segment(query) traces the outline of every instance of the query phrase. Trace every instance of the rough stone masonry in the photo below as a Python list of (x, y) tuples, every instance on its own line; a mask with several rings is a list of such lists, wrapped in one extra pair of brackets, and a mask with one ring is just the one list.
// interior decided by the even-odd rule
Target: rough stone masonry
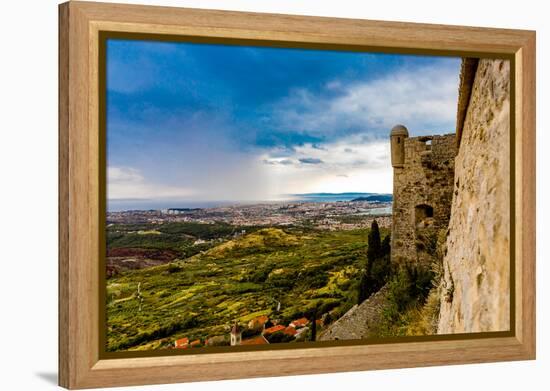
[[(394, 193), (391, 260), (397, 263), (433, 261), (433, 257), (422, 258), (423, 250), (419, 248), (426, 233), (437, 234), (444, 229), (442, 255), (443, 273), (440, 289), (440, 310), (437, 334), (473, 332), (499, 331), (510, 330), (510, 79), (510, 61), (495, 59), (473, 59), (465, 58), (462, 65), (457, 118), (457, 133), (440, 136), (409, 137), (408, 131), (402, 124), (393, 128), (391, 134), (392, 165), (394, 169)], [(371, 328), (380, 318), (387, 299), (387, 285), (361, 304), (355, 306), (320, 335), (320, 340), (368, 338)]]
[[(470, 87), (463, 81), (460, 92), (471, 89), (471, 95), (466, 100), (464, 126), (456, 130), (461, 134), (460, 148), (455, 163), (455, 180), (449, 232), (446, 243), (447, 252), (443, 260), (444, 274), (438, 334), (470, 332), (505, 331), (510, 329), (510, 136), (510, 64), (508, 60), (492, 59), (481, 59), (471, 72), (475, 74)], [(463, 65), (463, 73), (467, 72)]]
[(318, 339), (319, 341), (336, 340), (348, 340), (369, 338), (371, 330), (374, 327), (380, 322), (383, 315), (383, 311), (387, 304), (387, 299), (389, 292), (389, 288), (387, 284), (362, 303), (354, 306), (341, 317), (320, 334)]
[(392, 164), (394, 168), (394, 201), (392, 221), (392, 263), (421, 262), (420, 239), (427, 231), (447, 230), (442, 260), (443, 274), (441, 283), (438, 334), (473, 332), (502, 331), (510, 330), (510, 111), (510, 63), (505, 59), (470, 59), (463, 59), (457, 116), (457, 134), (409, 138), (406, 127), (396, 126), (391, 132)]
[(421, 262), (424, 243), (422, 239), (427, 234), (434, 234), (440, 229), (447, 228), (450, 216), (453, 191), (454, 167), (454, 161), (457, 150), (455, 134), (414, 137), (409, 137), (408, 130), (402, 125), (396, 125), (391, 132), (392, 165), (394, 169), (393, 191), (394, 199), (393, 204), (391, 258), (392, 262), (396, 264)]

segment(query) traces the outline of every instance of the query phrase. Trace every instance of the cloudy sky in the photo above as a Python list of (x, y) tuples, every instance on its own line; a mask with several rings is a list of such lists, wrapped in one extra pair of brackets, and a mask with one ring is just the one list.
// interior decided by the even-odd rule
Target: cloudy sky
[(274, 200), (285, 194), (321, 192), (392, 192), (392, 172), (389, 154), (389, 130), (397, 123), (405, 124), (413, 135), (454, 133), (460, 59), (452, 58), (195, 44), (109, 40), (107, 47), (107, 155), (109, 200)]

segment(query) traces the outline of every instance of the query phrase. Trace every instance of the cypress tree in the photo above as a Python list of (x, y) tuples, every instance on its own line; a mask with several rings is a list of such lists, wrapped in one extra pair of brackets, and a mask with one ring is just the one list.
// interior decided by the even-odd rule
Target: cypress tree
[(391, 249), (391, 235), (387, 234), (384, 238), (381, 245), (381, 256), (383, 256), (390, 255)]
[(312, 322), (311, 327), (311, 341), (315, 341), (316, 339), (316, 328), (317, 308), (315, 308), (313, 314), (311, 322)]
[(358, 301), (357, 299), (358, 304), (360, 304), (365, 300), (368, 298), (368, 281), (366, 272), (364, 272), (361, 277), (359, 285), (358, 296)]
[(378, 263), (383, 262), (384, 252), (389, 244), (389, 234), (384, 241), (387, 242), (383, 248), (380, 235), (379, 227), (377, 221), (373, 220), (368, 237), (367, 259), (365, 272), (362, 276), (359, 284), (358, 299), (358, 305), (366, 299), (373, 293), (377, 291), (381, 287), (385, 281), (380, 279), (381, 276), (383, 280), (386, 277), (384, 272), (380, 273), (380, 265)]
[(381, 253), (381, 240), (379, 228), (377, 221), (374, 219), (371, 225), (371, 229), (368, 236), (367, 260), (369, 263), (380, 257)]

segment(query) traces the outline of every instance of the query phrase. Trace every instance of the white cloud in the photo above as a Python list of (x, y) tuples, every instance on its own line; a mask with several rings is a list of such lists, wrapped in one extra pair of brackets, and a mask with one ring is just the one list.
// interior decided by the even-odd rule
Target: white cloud
[(192, 196), (193, 192), (185, 188), (152, 183), (145, 178), (139, 170), (129, 167), (111, 167), (107, 167), (107, 189), (108, 199), (112, 200), (135, 199), (156, 199), (185, 198)]
[(322, 159), (311, 157), (306, 157), (298, 159), (299, 162), (303, 164), (320, 164), (324, 163)]
[(108, 167), (107, 171), (108, 179), (109, 183), (113, 184), (114, 183), (131, 183), (142, 182), (144, 178), (137, 169), (132, 168), (128, 167)]
[[(287, 97), (273, 106), (274, 118), (279, 120), (281, 129), (318, 136), (329, 141), (321, 144), (305, 144), (286, 151), (285, 161), (292, 164), (281, 164), (282, 158), (280, 151), (274, 150), (262, 156), (277, 188), (296, 193), (313, 192), (392, 192), (393, 173), (390, 158), (389, 130), (399, 122), (408, 127), (413, 135), (450, 133), (454, 131), (458, 90), (459, 61), (436, 66), (405, 68), (380, 78), (362, 82), (344, 82), (340, 80), (333, 80), (325, 85), (325, 90), (318, 94), (303, 88), (291, 90)], [(303, 164), (311, 161), (318, 164)]]
[[(385, 77), (369, 81), (352, 83), (334, 80), (324, 86), (325, 90), (318, 94), (306, 89), (295, 89), (284, 99), (269, 108), (273, 113), (273, 119), (280, 122), (278, 128), (290, 132), (303, 132), (327, 141), (286, 147), (280, 145), (267, 151), (262, 148), (243, 150), (232, 136), (237, 130), (232, 129), (231, 118), (208, 118), (201, 114), (182, 120), (167, 121), (163, 126), (182, 130), (172, 138), (164, 140), (150, 149), (158, 152), (156, 156), (136, 153), (137, 158), (126, 166), (124, 160), (109, 168), (108, 199), (173, 199), (201, 201), (214, 200), (262, 200), (277, 199), (281, 194), (316, 192), (391, 192), (393, 175), (390, 160), (389, 129), (397, 123), (404, 123), (414, 135), (452, 132), (455, 120), (458, 79), (458, 68), (446, 67), (404, 68)], [(154, 178), (144, 176), (143, 172), (158, 172)]]
[[(392, 192), (392, 172), (389, 141), (375, 141), (365, 140), (359, 135), (353, 135), (337, 141), (323, 144), (321, 148), (313, 144), (305, 144), (294, 149), (294, 154), (284, 160), (292, 162), (288, 164), (283, 164), (275, 149), (275, 157), (270, 153), (259, 156), (258, 160), (267, 165), (268, 170), (266, 174), (270, 177), (275, 189), (279, 190), (278, 194), (287, 193), (332, 192)], [(319, 162), (318, 164), (304, 164), (303, 160)]]
[(458, 68), (454, 66), (427, 66), (413, 69), (404, 68), (385, 77), (364, 82), (345, 83), (338, 81), (332, 81), (325, 86), (325, 91), (334, 90), (337, 86), (341, 94), (337, 97), (315, 93), (303, 88), (292, 90), (286, 98), (276, 104), (274, 108), (274, 118), (281, 118), (283, 128), (301, 131), (322, 136), (332, 135), (350, 128), (378, 132), (377, 136), (382, 138), (396, 123), (402, 123), (416, 133), (427, 131), (434, 133), (443, 133), (454, 132), (458, 89)]
[[(109, 166), (107, 172), (108, 178), (107, 187), (109, 200), (188, 200), (192, 201), (227, 200), (251, 201), (266, 200), (278, 200), (283, 194), (318, 192), (392, 192), (392, 174), (389, 156), (389, 141), (366, 141), (356, 135), (331, 143), (326, 143), (321, 146), (309, 143), (296, 148), (286, 157), (280, 157), (280, 151), (276, 148), (266, 153), (240, 155), (234, 154), (226, 155), (216, 147), (217, 155), (208, 152), (201, 148), (202, 160), (195, 155), (192, 160), (204, 169), (200, 171), (186, 171), (184, 163), (180, 170), (186, 175), (176, 180), (173, 175), (169, 175), (164, 182), (159, 178), (152, 179), (145, 176), (142, 171), (133, 167), (121, 166)], [(174, 183), (186, 184), (192, 188), (174, 185)]]

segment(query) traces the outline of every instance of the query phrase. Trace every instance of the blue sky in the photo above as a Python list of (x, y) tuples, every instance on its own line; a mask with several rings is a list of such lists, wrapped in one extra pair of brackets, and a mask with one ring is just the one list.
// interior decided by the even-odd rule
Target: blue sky
[(136, 199), (173, 200), (273, 200), (284, 194), (315, 192), (392, 192), (392, 173), (389, 158), (389, 131), (394, 124), (403, 123), (413, 135), (454, 133), (460, 59), (454, 58), (195, 44), (109, 40), (107, 46), (107, 140), (108, 196), (110, 200)]

